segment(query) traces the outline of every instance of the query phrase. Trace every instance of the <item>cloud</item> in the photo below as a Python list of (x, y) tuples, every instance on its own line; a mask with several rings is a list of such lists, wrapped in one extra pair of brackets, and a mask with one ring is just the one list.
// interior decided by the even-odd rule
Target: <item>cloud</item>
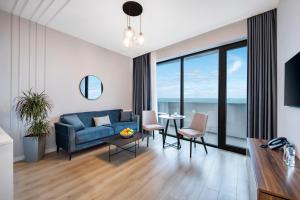
[(232, 65), (232, 66), (229, 70), (228, 72), (230, 73), (228, 74), (232, 74), (241, 68), (242, 64), (241, 60), (236, 60)]

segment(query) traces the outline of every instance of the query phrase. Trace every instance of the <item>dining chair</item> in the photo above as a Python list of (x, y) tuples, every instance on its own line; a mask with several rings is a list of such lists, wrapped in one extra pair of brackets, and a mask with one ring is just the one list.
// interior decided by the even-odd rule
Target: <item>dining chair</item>
[(149, 142), (149, 138), (151, 131), (154, 140), (154, 131), (157, 130), (162, 133), (162, 138), (164, 138), (164, 127), (158, 123), (157, 116), (155, 111), (143, 111), (142, 114), (142, 121), (143, 137), (144, 139), (144, 131), (147, 131), (147, 148), (148, 146)]
[(207, 155), (207, 150), (205, 142), (203, 137), (204, 137), (206, 131), (206, 127), (208, 118), (208, 115), (201, 113), (195, 113), (193, 116), (193, 118), (190, 127), (186, 128), (179, 129), (178, 132), (179, 134), (184, 136), (190, 139), (190, 159), (192, 156), (192, 144), (194, 140), (195, 148), (196, 146), (196, 138), (200, 137), (205, 150)]

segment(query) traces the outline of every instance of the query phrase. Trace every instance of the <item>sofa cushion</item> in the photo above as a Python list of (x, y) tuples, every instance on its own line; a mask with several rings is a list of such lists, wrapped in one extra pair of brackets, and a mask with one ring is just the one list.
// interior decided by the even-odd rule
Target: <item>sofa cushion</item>
[(132, 121), (132, 119), (133, 113), (130, 111), (125, 111), (127, 112), (122, 111), (120, 115), (121, 115), (120, 120), (120, 122), (128, 122)]
[(96, 117), (102, 117), (108, 115), (110, 119), (111, 123), (118, 122), (119, 122), (120, 118), (120, 114), (122, 110), (120, 109), (114, 109), (116, 110), (112, 110), (96, 111), (86, 112), (76, 113), (72, 113), (63, 115), (63, 116), (72, 114), (76, 114), (86, 127), (94, 127), (95, 125), (93, 118)]
[(64, 123), (71, 125), (74, 127), (75, 131), (78, 131), (84, 129), (85, 127), (81, 120), (80, 120), (76, 114), (71, 114), (73, 115), (66, 115), (62, 117), (61, 116), (61, 121)]
[(95, 125), (96, 126), (109, 125), (111, 124), (109, 116), (107, 115), (108, 116), (100, 117), (95, 117), (93, 118)]
[(133, 129), (136, 133), (137, 129), (137, 123), (135, 122), (115, 122), (117, 123), (113, 123), (109, 126), (113, 127), (114, 131), (115, 135), (116, 134), (120, 133), (123, 129), (128, 128), (129, 128)]
[(106, 126), (100, 126), (96, 127), (88, 127), (84, 129), (77, 132), (76, 133), (75, 139), (75, 143), (78, 144), (84, 143), (99, 139), (109, 136), (114, 134), (112, 127)]

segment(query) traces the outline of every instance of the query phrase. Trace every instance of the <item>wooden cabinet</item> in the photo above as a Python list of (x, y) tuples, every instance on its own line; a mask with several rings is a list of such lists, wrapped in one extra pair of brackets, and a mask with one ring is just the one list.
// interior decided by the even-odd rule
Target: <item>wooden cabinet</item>
[(268, 141), (256, 139), (247, 138), (247, 163), (249, 183), (249, 193), (250, 199), (267, 200), (287, 200), (285, 199), (294, 200), (300, 200), (300, 162), (297, 158), (295, 167), (290, 167), (286, 166), (282, 159), (283, 155), (282, 150), (272, 150), (268, 148), (265, 149), (260, 147), (261, 144), (264, 144)]

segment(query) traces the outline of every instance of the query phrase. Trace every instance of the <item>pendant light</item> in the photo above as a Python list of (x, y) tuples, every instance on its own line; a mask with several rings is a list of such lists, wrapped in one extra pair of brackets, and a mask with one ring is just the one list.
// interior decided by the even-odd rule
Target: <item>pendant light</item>
[[(126, 28), (124, 31), (123, 45), (128, 48), (129, 47), (130, 47), (135, 43), (141, 45), (144, 43), (144, 35), (142, 32), (142, 20), (141, 15), (143, 11), (143, 7), (138, 3), (134, 1), (128, 1), (123, 4), (123, 10), (124, 12), (127, 16), (127, 23)], [(130, 22), (131, 18), (132, 17), (136, 17), (139, 16), (140, 23), (139, 32), (136, 36), (136, 33), (132, 27)]]

